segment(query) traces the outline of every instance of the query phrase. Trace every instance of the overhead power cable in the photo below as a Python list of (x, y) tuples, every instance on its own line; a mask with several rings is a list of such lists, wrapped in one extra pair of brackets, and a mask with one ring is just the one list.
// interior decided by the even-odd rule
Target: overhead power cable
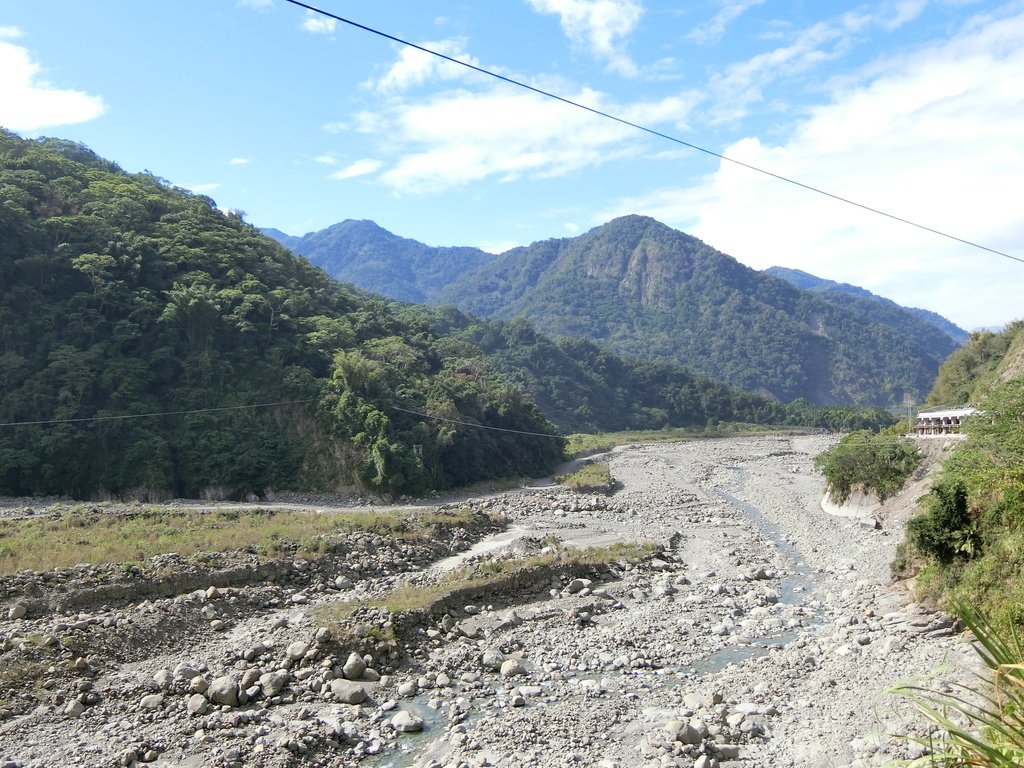
[(544, 437), (562, 440), (564, 436), (555, 434), (534, 432), (503, 428), (463, 421), (456, 420), (427, 414), (394, 406), (389, 406), (388, 410), (398, 411), (433, 420), (448, 423), (480, 429), (509, 433), (532, 436)]
[(725, 155), (686, 141), (671, 135), (528, 84), (521, 81), (475, 65), (327, 11), (299, 0), (284, 0), (293, 5), (394, 42), (422, 52), (523, 89), (527, 90), (674, 143), (834, 200), (965, 245), (991, 253), (1024, 264), (1023, 258), (974, 242), (826, 190)]
[[(111, 415), (58, 419), (35, 420), (0, 423), (0, 427), (35, 426), (140, 419), (176, 415), (182, 415), (273, 407), (317, 402), (317, 397), (307, 399), (243, 405), (142, 413), (136, 414)], [(398, 411), (428, 419), (486, 430), (557, 439), (565, 439), (561, 435), (509, 429), (440, 417), (394, 406), (385, 406), (386, 410)]]
[(238, 410), (264, 408), (315, 402), (317, 398), (310, 399), (218, 407), (132, 414), (96, 416), (65, 419), (56, 419), (0, 423), (0, 427), (7, 427), (64, 424), (137, 419), (176, 415), (183, 415)]

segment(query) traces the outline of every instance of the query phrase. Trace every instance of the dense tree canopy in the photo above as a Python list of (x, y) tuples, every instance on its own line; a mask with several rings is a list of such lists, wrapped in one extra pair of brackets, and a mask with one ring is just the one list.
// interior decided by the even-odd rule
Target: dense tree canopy
[(890, 422), (885, 412), (816, 408), (800, 400), (788, 405), (722, 385), (669, 363), (624, 359), (586, 340), (546, 338), (524, 321), (480, 321), (447, 307), (433, 309), (390, 301), (338, 283), (207, 198), (176, 188), (147, 173), (130, 175), (79, 145), (54, 139), (27, 141), (0, 131), (0, 424), (0, 494), (240, 496), (287, 488), (420, 492), (494, 477), (546, 473), (562, 456), (564, 442), (555, 429), (597, 431), (703, 425), (725, 421), (855, 428)]
[[(425, 316), (398, 316), (386, 303), (349, 291), (207, 199), (175, 188), (148, 174), (128, 175), (82, 146), (58, 140), (26, 141), (3, 131), (0, 146), (0, 423), (85, 419), (101, 416), (227, 409), (142, 418), (4, 427), (0, 447), (0, 493), (123, 494), (133, 492), (191, 495), (261, 493), (265, 488), (362, 486), (373, 490), (416, 491), (484, 478), (545, 471), (562, 455), (560, 440), (478, 429), (454, 422), (484, 423), (524, 432), (553, 433), (554, 428), (522, 393), (485, 365), (465, 365), (430, 328)], [(306, 402), (269, 408), (236, 407), (297, 400)], [(406, 411), (442, 416), (451, 421), (433, 421)]]
[(843, 295), (825, 298), (749, 268), (692, 237), (645, 217), (626, 215), (576, 238), (544, 241), (510, 251), (468, 273), (440, 293), (439, 298), (481, 316), (509, 319), (527, 316), (543, 334), (587, 337), (625, 354), (673, 362), (733, 386), (769, 394), (785, 402), (801, 398), (821, 404), (843, 404), (887, 407), (900, 404), (907, 393), (917, 398), (929, 388), (940, 364), (957, 345), (946, 334), (897, 307)]

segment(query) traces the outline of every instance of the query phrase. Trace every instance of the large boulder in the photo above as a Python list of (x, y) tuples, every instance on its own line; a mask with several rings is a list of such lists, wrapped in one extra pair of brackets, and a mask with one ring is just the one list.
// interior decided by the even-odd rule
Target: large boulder
[(366, 700), (366, 693), (363, 687), (357, 683), (346, 680), (336, 679), (331, 681), (330, 687), (331, 692), (335, 699), (343, 703), (350, 704), (359, 704)]
[(207, 691), (207, 696), (211, 702), (234, 707), (239, 705), (239, 684), (237, 679), (232, 675), (225, 675), (212, 680)]

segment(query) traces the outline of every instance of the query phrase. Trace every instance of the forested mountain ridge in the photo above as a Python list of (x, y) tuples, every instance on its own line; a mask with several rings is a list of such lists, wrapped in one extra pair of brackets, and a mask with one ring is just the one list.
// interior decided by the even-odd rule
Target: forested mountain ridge
[(926, 399), (926, 405), (933, 406), (945, 405), (950, 406), (981, 402), (991, 389), (1009, 381), (1024, 376), (1024, 321), (1018, 320), (1007, 325), (1003, 331), (996, 333), (986, 330), (972, 333), (964, 346), (956, 350), (942, 365), (933, 386)]
[(565, 431), (598, 432), (676, 427), (706, 427), (722, 422), (813, 427), (844, 431), (887, 426), (896, 420), (883, 409), (844, 407), (821, 407), (799, 400), (785, 405), (765, 396), (733, 388), (670, 362), (623, 357), (587, 339), (564, 337), (554, 340), (538, 332), (525, 320), (481, 320), (464, 315), (449, 305), (433, 310), (432, 329), (470, 343), (484, 356), (479, 363), (491, 365), (524, 388), (552, 421)]
[[(416, 297), (430, 304), (450, 303), (475, 315), (505, 320), (526, 316), (539, 332), (552, 336), (586, 337), (623, 354), (672, 362), (719, 381), (787, 401), (803, 398), (820, 404), (899, 405), (907, 393), (916, 398), (929, 389), (939, 365), (957, 345), (946, 334), (894, 304), (838, 294), (817, 294), (795, 288), (788, 282), (748, 268), (697, 239), (643, 216), (625, 216), (574, 238), (545, 240), (495, 256), (434, 249), (397, 237), (366, 222), (341, 222), (342, 230), (358, 230), (365, 242), (353, 253), (341, 238), (327, 248), (326, 230), (303, 238), (308, 243), (316, 239), (323, 247), (314, 258), (333, 275), (398, 298)], [(383, 256), (396, 240), (399, 248), (417, 253), (417, 269), (439, 254), (444, 266), (409, 290), (409, 279), (376, 280), (371, 286), (355, 267), (363, 251), (393, 265), (405, 257)]]
[(625, 360), (584, 340), (549, 340), (525, 322), (478, 321), (450, 307), (430, 308), (388, 300), (337, 282), (206, 198), (172, 186), (148, 173), (129, 175), (81, 145), (55, 139), (28, 141), (0, 129), (0, 487), (0, 495), (66, 494), (77, 497), (243, 496), (278, 489), (420, 492), (489, 478), (543, 474), (562, 458), (563, 441), (528, 393), (565, 429), (603, 430), (695, 426), (729, 421), (853, 428), (889, 419), (886, 413), (815, 409), (802, 402), (787, 406), (730, 388), (666, 363)]
[[(762, 271), (767, 274), (783, 279), (801, 289), (820, 294), (825, 298), (835, 300), (841, 305), (846, 296), (853, 297), (880, 305), (877, 309), (884, 312), (886, 316), (906, 327), (908, 323), (914, 323), (905, 313), (910, 313), (916, 320), (925, 322), (946, 334), (958, 345), (966, 343), (970, 333), (939, 314), (926, 309), (902, 306), (891, 300), (860, 287), (819, 277), (801, 270), (775, 266)], [(871, 304), (864, 304), (864, 308), (871, 309)]]
[(919, 324), (910, 336), (895, 323), (879, 322), (871, 311), (850, 301), (845, 307), (747, 267), (696, 239), (647, 217), (626, 215), (576, 238), (545, 241), (506, 252), (445, 289), (435, 300), (448, 301), (471, 312), (500, 318), (529, 317), (539, 330), (550, 335), (581, 335), (609, 345), (613, 349), (675, 362), (743, 389), (767, 393), (786, 402), (801, 397), (817, 402), (884, 406), (899, 404), (906, 394), (918, 395), (928, 389), (941, 363), (957, 345), (939, 330)]
[[(462, 427), (405, 413), (400, 408), (522, 432), (552, 433), (556, 430), (522, 392), (486, 365), (466, 366), (449, 339), (432, 332), (426, 315), (397, 314), (392, 306), (349, 290), (205, 198), (168, 185), (149, 174), (129, 175), (81, 145), (53, 139), (31, 141), (0, 131), (0, 423), (61, 421), (0, 427), (0, 494), (140, 495), (244, 495), (272, 488), (337, 489), (342, 487), (414, 492), (492, 477), (543, 473), (562, 457), (560, 440)], [(159, 418), (90, 419), (167, 412)], [(270, 408), (251, 406), (303, 400)]]
[(262, 231), (324, 270), (335, 279), (353, 283), (365, 289), (404, 301), (429, 304), (441, 290), (467, 271), (472, 270), (493, 259), (493, 255), (473, 247), (431, 247), (417, 241), (397, 236), (371, 221), (363, 220), (346, 220), (325, 229), (298, 237), (288, 236), (278, 230), (266, 229)]

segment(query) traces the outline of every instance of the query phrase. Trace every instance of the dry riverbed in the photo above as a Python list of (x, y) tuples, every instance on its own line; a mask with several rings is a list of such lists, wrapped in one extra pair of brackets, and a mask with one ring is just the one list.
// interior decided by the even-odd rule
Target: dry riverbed
[[(881, 527), (821, 511), (822, 481), (810, 464), (830, 438), (785, 436), (632, 446), (610, 454), (611, 472), (622, 488), (610, 497), (577, 494), (557, 487), (527, 489), (410, 512), (399, 533), (355, 526), (310, 551), (267, 553), (255, 546), (208, 558), (158, 556), (137, 567), (71, 565), (45, 574), (24, 571), (0, 580), (0, 766), (349, 766), (446, 768), (450, 766), (872, 766), (913, 754), (903, 736), (919, 726), (885, 691), (898, 682), (971, 657), (946, 616), (921, 610), (890, 580), (888, 566), (914, 500), (927, 486), (923, 476), (877, 513)], [(655, 551), (618, 548), (580, 557), (573, 547), (604, 547), (625, 542), (653, 542)], [(11, 502), (6, 517), (25, 520), (47, 517), (49, 506), (36, 504), (29, 516)]]

